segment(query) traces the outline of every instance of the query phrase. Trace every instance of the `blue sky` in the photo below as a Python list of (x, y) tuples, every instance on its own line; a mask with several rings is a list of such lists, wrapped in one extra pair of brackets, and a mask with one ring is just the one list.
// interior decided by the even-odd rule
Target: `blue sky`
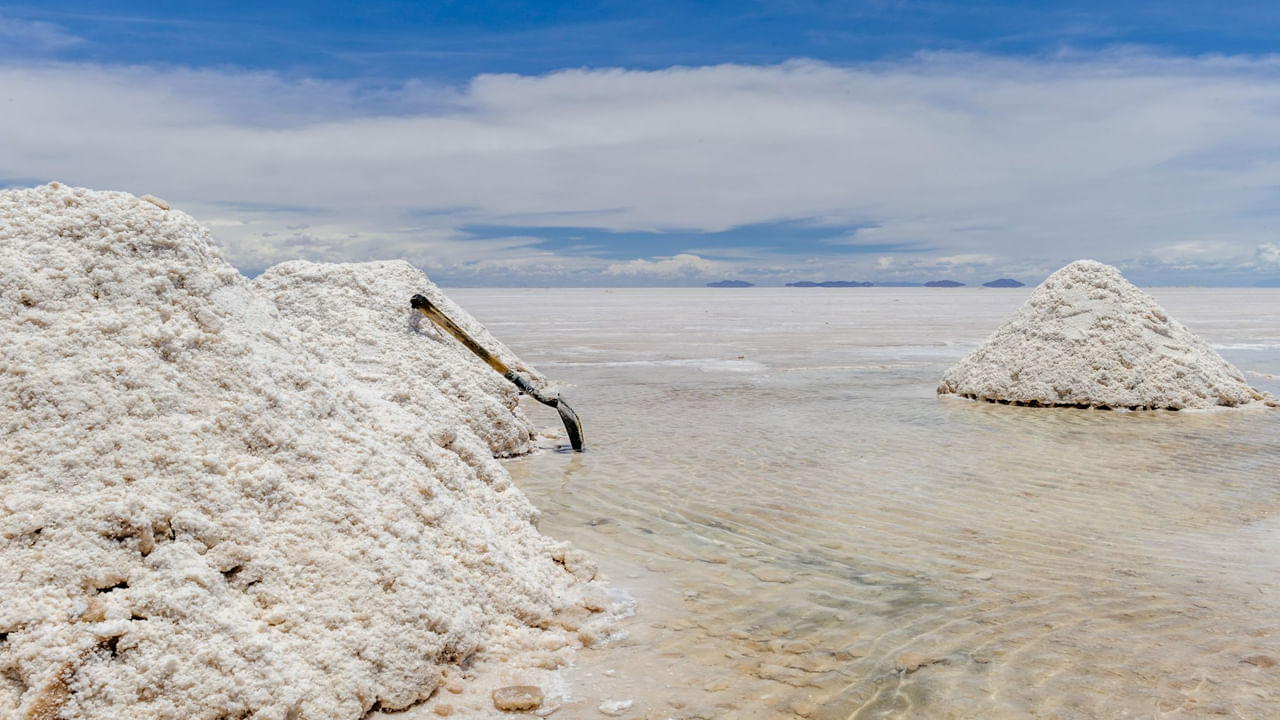
[(1067, 47), (1090, 51), (1128, 44), (1176, 54), (1262, 54), (1274, 51), (1280, 8), (1268, 2), (1209, 3), (1174, 0), (1142, 2), (811, 2), (737, 2), (210, 2), (14, 3), (0, 6), (10, 21), (46, 23), (78, 41), (61, 47), (60, 58), (107, 64), (171, 64), (199, 67), (230, 67), (275, 71), (298, 77), (340, 78), (393, 83), (422, 78), (457, 83), (483, 73), (538, 74), (570, 67), (619, 67), (652, 70), (678, 65), (773, 64), (796, 58), (814, 58), (840, 64), (907, 57), (921, 50), (1037, 55)]
[(19, 186), (51, 181), (159, 195), (208, 225), (232, 261), (249, 272), (291, 258), (345, 261), (404, 256), (445, 285), (670, 285), (740, 277), (763, 285), (806, 280), (1038, 279), (1080, 256), (1112, 262), (1142, 284), (1248, 285), (1280, 279), (1280, 56), (1280, 6), (1272, 3), (1129, 2), (884, 2), (521, 3), (517, 2), (206, 3), (3, 3), (0, 13), (0, 185)]

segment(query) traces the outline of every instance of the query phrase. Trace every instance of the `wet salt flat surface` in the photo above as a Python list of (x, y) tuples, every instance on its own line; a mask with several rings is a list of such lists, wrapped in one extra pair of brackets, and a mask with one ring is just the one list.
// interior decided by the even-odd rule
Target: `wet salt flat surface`
[[(981, 718), (1274, 717), (1280, 691), (1280, 411), (1137, 413), (999, 406), (934, 395), (940, 374), (983, 340), (1026, 299), (1031, 289), (751, 289), (741, 290), (450, 290), (450, 295), (547, 376), (566, 382), (565, 395), (585, 423), (588, 453), (547, 453), (507, 462), (516, 481), (543, 511), (542, 530), (592, 552), (615, 585), (637, 598), (636, 614), (621, 624), (623, 636), (580, 655), (565, 676), (574, 696), (557, 717), (599, 717), (602, 701), (633, 700), (623, 716), (653, 718)], [(1280, 290), (1150, 289), (1174, 318), (1213, 344), (1257, 388), (1280, 394)], [(554, 411), (531, 403), (525, 412), (548, 429), (559, 426)]]

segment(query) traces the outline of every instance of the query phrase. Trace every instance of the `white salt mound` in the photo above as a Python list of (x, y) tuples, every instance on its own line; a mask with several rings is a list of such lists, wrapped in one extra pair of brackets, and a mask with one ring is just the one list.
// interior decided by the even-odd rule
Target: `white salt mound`
[(290, 323), (301, 330), (311, 350), (343, 366), (354, 379), (373, 387), (380, 396), (398, 404), (417, 417), (432, 419), (438, 445), (452, 446), (454, 431), (463, 428), (483, 441), (494, 455), (509, 456), (530, 452), (534, 428), (516, 408), (520, 395), (511, 383), (408, 305), (413, 294), (424, 294), (489, 351), (536, 382), (541, 379), (467, 313), (450, 301), (422, 272), (404, 261), (334, 264), (293, 261), (271, 267), (252, 282), (259, 293), (273, 300)]
[[(468, 424), (453, 429), (465, 407), (486, 407), (495, 395), (459, 371), (437, 397), (424, 392), (409, 403), (359, 381), (316, 349), (313, 339), (293, 326), (211, 247), (207, 232), (185, 214), (124, 194), (51, 186), (0, 192), (0, 651), (0, 715), (19, 718), (359, 718), (376, 705), (396, 710), (431, 695), (446, 667), (482, 651), (511, 656), (538, 642), (557, 647), (571, 636), (556, 626), (562, 610), (581, 616), (583, 583), (562, 566), (567, 548), (539, 535), (534, 511)], [(438, 366), (453, 359), (423, 356), (425, 382), (448, 374)]]
[(1072, 406), (1141, 409), (1177, 409), (1243, 405), (1267, 398), (1247, 384), (1240, 372), (1203, 341), (1165, 313), (1153, 299), (1123, 278), (1118, 269), (1095, 261), (1081, 260), (1062, 268), (1044, 281), (1010, 320), (997, 330), (985, 343), (944, 374), (938, 392), (1003, 403), (1043, 406)]

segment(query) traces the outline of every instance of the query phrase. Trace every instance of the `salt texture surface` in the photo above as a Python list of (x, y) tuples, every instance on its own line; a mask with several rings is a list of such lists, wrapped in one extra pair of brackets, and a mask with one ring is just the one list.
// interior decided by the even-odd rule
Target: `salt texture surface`
[(257, 291), (274, 301), (293, 326), (300, 328), (309, 345), (317, 353), (342, 365), (355, 379), (374, 387), (383, 398), (395, 402), (418, 417), (432, 417), (437, 444), (451, 447), (456, 429), (464, 428), (484, 441), (494, 455), (509, 456), (530, 452), (534, 430), (527, 419), (515, 409), (520, 395), (512, 384), (409, 306), (409, 297), (423, 293), (478, 342), (513, 368), (538, 382), (542, 379), (523, 364), (510, 350), (490, 336), (485, 328), (443, 294), (423, 273), (404, 261), (335, 264), (294, 261), (274, 266), (252, 281)]
[(1124, 279), (1116, 268), (1091, 260), (1081, 260), (1062, 268), (1045, 280), (1011, 319), (978, 348), (944, 374), (937, 393), (1015, 404), (1143, 409), (1173, 409), (1239, 406), (1266, 398), (1248, 385), (1239, 371), (1185, 327), (1167, 315), (1151, 297)]
[[(324, 356), (211, 247), (207, 232), (185, 214), (127, 195), (54, 185), (0, 193), (0, 632), (0, 707), (20, 718), (358, 718), (373, 707), (403, 708), (431, 694), (446, 667), (484, 650), (507, 655), (532, 647), (563, 647), (572, 637), (556, 625), (561, 611), (583, 616), (583, 583), (561, 565), (570, 551), (535, 531), (536, 511), (471, 431), (446, 431), (469, 401), (422, 395), (409, 404), (386, 400)], [(489, 391), (455, 375), (456, 385), (484, 404)]]

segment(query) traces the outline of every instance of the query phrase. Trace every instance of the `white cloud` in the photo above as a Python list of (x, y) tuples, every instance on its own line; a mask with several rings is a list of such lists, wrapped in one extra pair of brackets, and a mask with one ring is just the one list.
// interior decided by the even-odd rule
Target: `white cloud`
[(996, 263), (997, 259), (990, 255), (971, 253), (939, 257), (934, 260), (937, 266), (951, 268), (958, 267), (991, 265)]
[(705, 277), (715, 273), (723, 267), (720, 263), (710, 261), (693, 254), (677, 254), (677, 255), (656, 260), (635, 259), (620, 263), (614, 263), (607, 266), (604, 271), (608, 275), (628, 276), (645, 275), (663, 278), (688, 277)]
[[(427, 255), (450, 268), (542, 268), (547, 273), (631, 275), (696, 272), (698, 264), (672, 265), (676, 258), (632, 264), (581, 256), (552, 256), (521, 241), (489, 243), (463, 239), (455, 229), (467, 223), (595, 226), (618, 230), (695, 229), (708, 231), (795, 218), (877, 225), (856, 233), (856, 242), (878, 245), (876, 258), (833, 251), (819, 267), (873, 276), (883, 246), (910, 246), (920, 253), (893, 252), (893, 269), (1055, 266), (1076, 258), (1153, 258), (1212, 239), (1226, 255), (1246, 257), (1275, 236), (1268, 211), (1280, 200), (1280, 60), (1272, 58), (1173, 59), (1115, 53), (1028, 61), (945, 54), (847, 68), (806, 61), (768, 67), (722, 66), (643, 71), (571, 70), (539, 76), (489, 75), (454, 90), (419, 84), (373, 91), (351, 83), (287, 80), (269, 74), (67, 65), (0, 65), (0, 167), (5, 176), (155, 193), (201, 218), (213, 220), (232, 260), (249, 267), (296, 255), (304, 245), (280, 245), (289, 225), (308, 223), (312, 252), (329, 259)], [(805, 258), (773, 255), (766, 265), (802, 268)], [(751, 269), (746, 260), (715, 266), (715, 272)]]
[(7, 56), (41, 55), (55, 52), (79, 43), (83, 40), (59, 26), (48, 22), (19, 20), (0, 16), (0, 57)]
[(1240, 267), (1247, 264), (1248, 253), (1238, 246), (1228, 242), (1218, 241), (1189, 241), (1153, 248), (1143, 259), (1148, 266), (1163, 267), (1182, 270), (1198, 268), (1227, 268)]
[(1275, 243), (1263, 243), (1256, 248), (1255, 255), (1255, 263), (1259, 268), (1271, 271), (1280, 269), (1280, 246)]

